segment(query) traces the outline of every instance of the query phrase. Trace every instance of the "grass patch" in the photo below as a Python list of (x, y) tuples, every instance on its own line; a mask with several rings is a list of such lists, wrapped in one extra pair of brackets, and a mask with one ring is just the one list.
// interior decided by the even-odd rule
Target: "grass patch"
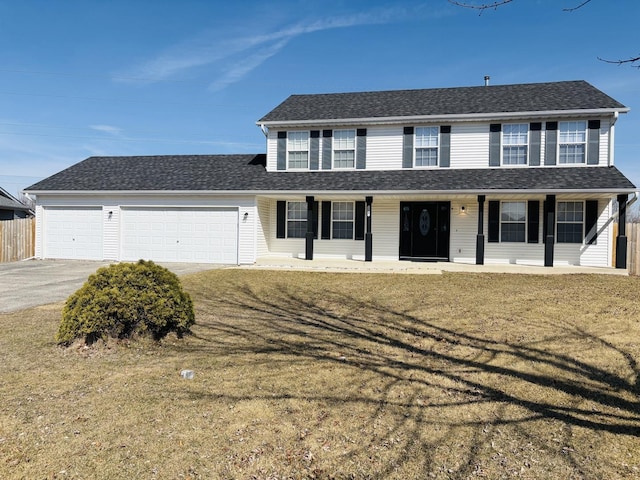
[[(343, 274), (233, 270), (213, 270), (181, 278), (195, 302), (197, 322), (188, 338), (103, 345), (97, 349), (59, 348), (53, 342), (63, 304), (0, 315), (0, 399), (0, 478), (239, 478), (243, 479), (328, 478), (530, 478), (632, 478), (640, 476), (640, 302), (638, 277), (573, 275), (539, 276), (488, 274), (446, 274), (434, 276)], [(186, 368), (196, 371), (194, 380), (183, 380), (178, 373)]]

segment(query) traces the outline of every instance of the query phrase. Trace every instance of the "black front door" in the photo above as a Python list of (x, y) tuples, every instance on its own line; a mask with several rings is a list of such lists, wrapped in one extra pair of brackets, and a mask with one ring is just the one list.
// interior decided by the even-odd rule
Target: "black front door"
[(400, 207), (400, 259), (415, 260), (449, 260), (449, 246), (450, 202), (401, 202)]

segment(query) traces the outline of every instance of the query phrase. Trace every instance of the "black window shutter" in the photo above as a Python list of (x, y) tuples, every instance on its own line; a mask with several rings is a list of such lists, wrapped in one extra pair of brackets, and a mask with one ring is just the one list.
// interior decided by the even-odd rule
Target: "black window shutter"
[(488, 201), (488, 242), (499, 242), (500, 224), (500, 201)]
[(314, 235), (314, 239), (318, 239), (318, 233), (319, 213), (318, 211), (319, 207), (319, 203), (318, 201), (314, 201), (312, 209), (313, 220), (312, 218), (313, 223), (312, 227)]
[(310, 141), (309, 150), (310, 148), (309, 157), (309, 170), (319, 170), (319, 141), (320, 131), (316, 130), (312, 130), (310, 133)]
[(332, 130), (323, 130), (322, 133), (323, 140), (322, 141), (322, 170), (330, 170), (332, 165)]
[(490, 124), (490, 139), (489, 162), (489, 166), (500, 166), (501, 150), (501, 124)]
[(356, 152), (356, 169), (366, 169), (366, 149), (367, 137), (366, 139), (367, 132), (367, 128), (361, 128), (357, 129)]
[(402, 168), (413, 168), (413, 143), (414, 127), (404, 127), (403, 132), (403, 147)]
[(587, 164), (592, 165), (597, 165), (599, 162), (599, 147), (600, 125), (600, 120), (588, 120), (588, 132), (587, 139), (588, 137), (587, 158)]
[(589, 245), (593, 245), (597, 244), (597, 231), (598, 209), (598, 200), (587, 200), (585, 203), (585, 243)]
[(286, 156), (287, 142), (287, 131), (277, 131), (277, 170), (286, 170), (286, 160), (287, 154)]
[(355, 205), (355, 240), (364, 240), (365, 236), (365, 201), (357, 201)]
[(450, 167), (450, 156), (451, 126), (440, 126), (440, 159), (439, 163), (440, 167)]
[(321, 239), (331, 239), (331, 201), (323, 201), (321, 208), (322, 212)]
[(539, 238), (540, 202), (533, 200), (528, 202), (528, 215), (527, 219), (528, 223), (528, 243), (539, 243)]
[(551, 122), (546, 122), (545, 147), (545, 158), (544, 165), (555, 165), (556, 163), (557, 148), (558, 128), (558, 122), (553, 121)]
[(287, 212), (286, 201), (277, 201), (277, 217), (276, 238), (286, 238), (286, 216)]

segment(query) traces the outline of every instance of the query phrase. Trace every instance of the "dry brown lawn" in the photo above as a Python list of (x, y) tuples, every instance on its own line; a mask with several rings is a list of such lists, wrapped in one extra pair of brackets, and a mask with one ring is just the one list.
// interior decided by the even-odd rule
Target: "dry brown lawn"
[[(429, 276), (275, 272), (231, 269), (210, 271), (182, 278), (195, 301), (198, 321), (191, 336), (155, 344), (147, 341), (61, 349), (52, 341), (63, 305), (52, 305), (0, 316), (0, 478), (253, 479), (325, 478), (348, 479), (465, 479), (469, 478), (586, 479), (640, 479), (640, 278), (610, 276), (537, 276), (486, 274), (449, 274)], [(194, 369), (194, 380), (181, 379), (181, 369)]]

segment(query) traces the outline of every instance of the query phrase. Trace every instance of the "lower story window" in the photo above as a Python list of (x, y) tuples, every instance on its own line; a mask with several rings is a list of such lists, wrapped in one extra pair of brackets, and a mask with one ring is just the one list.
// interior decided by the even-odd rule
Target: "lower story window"
[(333, 202), (332, 207), (332, 230), (334, 239), (353, 239), (354, 231), (354, 202)]
[(501, 242), (525, 242), (526, 236), (526, 202), (502, 202), (501, 219)]
[(307, 227), (307, 206), (306, 202), (287, 202), (287, 238), (305, 238)]
[(582, 243), (583, 237), (584, 207), (583, 202), (557, 202), (557, 243)]

